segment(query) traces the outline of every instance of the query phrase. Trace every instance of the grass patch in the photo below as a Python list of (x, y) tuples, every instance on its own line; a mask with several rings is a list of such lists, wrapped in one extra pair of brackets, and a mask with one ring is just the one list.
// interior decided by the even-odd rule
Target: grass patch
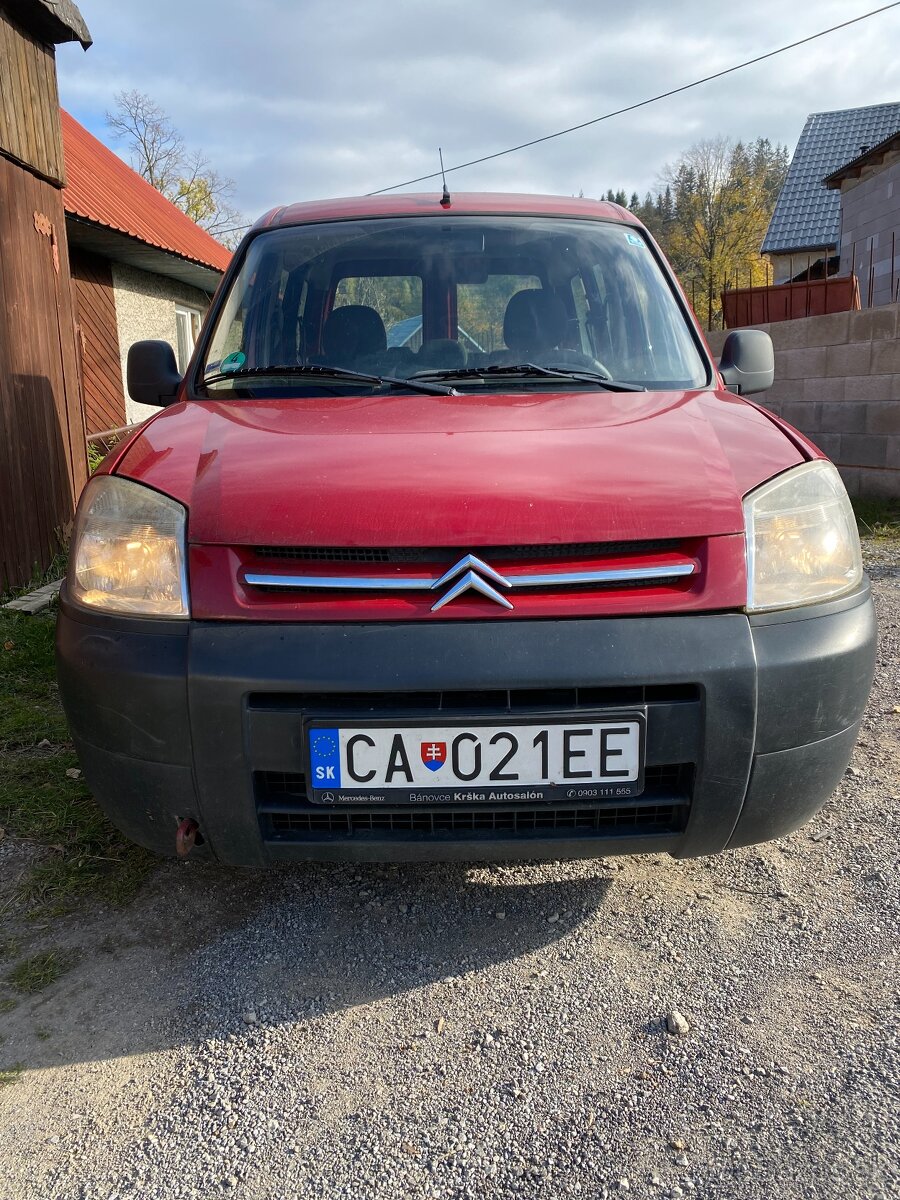
[(23, 894), (37, 914), (58, 915), (70, 911), (77, 899), (89, 897), (108, 905), (120, 907), (132, 900), (159, 860), (142, 848), (126, 842), (110, 827), (111, 835), (105, 856), (96, 852), (100, 847), (88, 847), (82, 851), (69, 849), (34, 868), (23, 889)]
[(17, 1006), (18, 1002), (15, 998), (5, 998), (0, 1000), (0, 1014), (10, 1012)]
[(55, 625), (54, 619), (42, 616), (30, 617), (23, 614), (0, 612), (0, 755), (6, 756), (21, 749), (32, 749), (45, 739), (58, 746), (68, 737), (65, 719), (59, 701), (56, 680), (53, 641)]
[(17, 836), (43, 844), (50, 851), (31, 872), (22, 893), (37, 911), (53, 913), (69, 910), (80, 898), (91, 897), (113, 904), (125, 903), (133, 896), (156, 863), (154, 856), (126, 841), (103, 815), (82, 779), (66, 775), (78, 766), (59, 699), (55, 670), (53, 618), (0, 612), (0, 827)]
[(18, 957), (21, 950), (21, 944), (18, 938), (10, 937), (0, 940), (0, 958), (11, 959)]
[(34, 994), (43, 990), (68, 971), (74, 965), (75, 957), (55, 951), (50, 951), (37, 954), (21, 961), (5, 976), (5, 982), (20, 992), (27, 994)]
[(5, 589), (0, 580), (0, 601), (16, 598), (47, 584), (62, 579), (66, 574), (68, 562), (68, 550), (60, 541), (60, 547), (45, 570), (40, 570), (36, 565), (30, 578), (24, 585)]
[(861, 536), (880, 539), (900, 539), (900, 500), (874, 500), (856, 499), (852, 501)]
[(23, 1064), (18, 1063), (6, 1068), (0, 1068), (0, 1087), (11, 1085), (17, 1081), (25, 1069)]

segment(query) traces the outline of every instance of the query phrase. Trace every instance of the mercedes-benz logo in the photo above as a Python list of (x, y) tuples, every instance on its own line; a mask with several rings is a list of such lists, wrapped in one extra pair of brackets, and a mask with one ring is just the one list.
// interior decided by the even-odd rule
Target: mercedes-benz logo
[(431, 585), (433, 591), (456, 579), (452, 587), (433, 605), (431, 611), (436, 611), (468, 590), (472, 590), (508, 609), (513, 609), (513, 604), (492, 585), (509, 589), (513, 586), (510, 581), (474, 555), (468, 554), (459, 561)]

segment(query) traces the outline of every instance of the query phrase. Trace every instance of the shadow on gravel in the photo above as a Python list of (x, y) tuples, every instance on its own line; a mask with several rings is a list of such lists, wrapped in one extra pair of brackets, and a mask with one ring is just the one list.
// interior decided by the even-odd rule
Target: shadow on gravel
[(553, 867), (553, 879), (524, 864), (511, 869), (445, 864), (379, 866), (312, 864), (259, 873), (167, 863), (127, 912), (109, 913), (82, 930), (81, 962), (51, 988), (2, 1017), (5, 1055), (34, 1068), (144, 1054), (249, 1031), (244, 1018), (254, 1014), (259, 1024), (293, 1022), (377, 1000), (525, 956), (561, 938), (604, 904), (610, 884), (598, 864), (579, 864), (567, 879), (565, 865)]

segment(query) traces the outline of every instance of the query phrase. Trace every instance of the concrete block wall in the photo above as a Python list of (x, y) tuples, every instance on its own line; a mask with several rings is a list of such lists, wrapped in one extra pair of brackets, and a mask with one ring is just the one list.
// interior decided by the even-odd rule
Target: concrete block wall
[[(756, 326), (771, 335), (775, 349), (776, 369), (773, 389), (754, 398), (778, 414), (816, 443), (839, 467), (851, 495), (878, 498), (900, 498), (900, 305), (895, 304), (854, 312), (846, 312)], [(717, 358), (728, 332), (715, 331), (706, 335)]]

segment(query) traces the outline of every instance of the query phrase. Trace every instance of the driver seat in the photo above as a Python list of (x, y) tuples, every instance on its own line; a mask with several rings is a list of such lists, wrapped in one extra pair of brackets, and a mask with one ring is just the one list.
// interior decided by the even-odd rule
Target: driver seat
[(513, 294), (507, 305), (504, 318), (504, 339), (506, 347), (520, 358), (527, 360), (556, 349), (565, 336), (567, 327), (567, 318), (565, 308), (561, 300), (551, 292), (541, 289), (526, 289)]
[(334, 309), (327, 319), (323, 330), (322, 343), (325, 364), (337, 366), (351, 366), (366, 358), (384, 353), (387, 344), (385, 326), (379, 314), (374, 308), (364, 305), (346, 305)]

